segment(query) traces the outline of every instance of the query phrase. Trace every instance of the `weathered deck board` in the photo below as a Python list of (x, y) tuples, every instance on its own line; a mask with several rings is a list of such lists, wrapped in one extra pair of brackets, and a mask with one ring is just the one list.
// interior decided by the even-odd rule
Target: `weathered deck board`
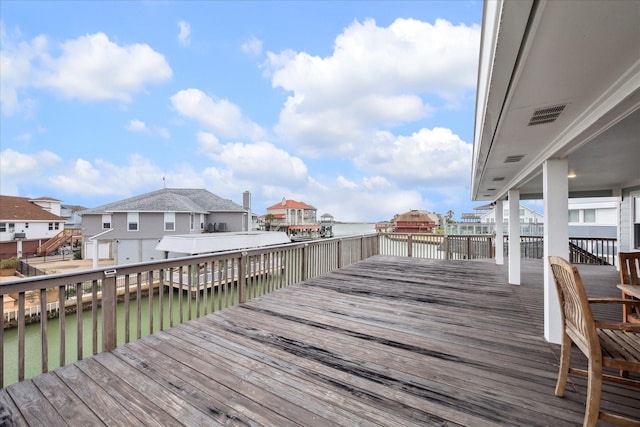
[[(282, 426), (367, 425), (400, 426), (418, 425), (467, 426), (572, 426), (581, 424), (584, 412), (585, 380), (571, 378), (564, 398), (554, 397), (559, 347), (546, 342), (542, 336), (542, 263), (524, 263), (522, 286), (507, 285), (505, 269), (488, 262), (440, 261), (378, 256), (211, 315), (175, 327), (1, 390), (0, 403), (14, 413), (16, 425), (55, 424), (86, 425), (257, 425)], [(606, 385), (602, 405), (640, 418), (640, 391)], [(609, 267), (581, 268), (590, 296), (616, 296), (616, 271)], [(602, 311), (598, 314), (616, 320), (619, 313)]]

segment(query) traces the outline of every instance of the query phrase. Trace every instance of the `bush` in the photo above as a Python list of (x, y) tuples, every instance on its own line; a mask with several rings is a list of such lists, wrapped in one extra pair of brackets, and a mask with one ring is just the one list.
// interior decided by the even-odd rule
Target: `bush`
[(12, 257), (14, 258), (4, 259), (6, 260), (0, 260), (0, 269), (12, 269), (16, 270), (19, 268), (20, 264), (20, 259), (16, 257)]
[(80, 251), (76, 251), (75, 253), (74, 251), (73, 259), (76, 260), (80, 260), (82, 259), (82, 255)]

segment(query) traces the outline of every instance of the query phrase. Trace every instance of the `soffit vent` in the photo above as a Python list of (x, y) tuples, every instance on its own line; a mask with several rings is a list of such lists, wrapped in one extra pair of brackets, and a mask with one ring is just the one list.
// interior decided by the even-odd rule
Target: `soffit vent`
[(508, 156), (504, 161), (504, 163), (515, 163), (521, 161), (524, 157), (526, 155), (515, 155), (511, 156)]
[(494, 176), (493, 181), (498, 182), (498, 181), (502, 181), (506, 178), (504, 177), (495, 177)]
[(563, 104), (535, 110), (527, 126), (532, 126), (542, 124), (554, 122), (561, 114), (567, 105), (568, 104)]

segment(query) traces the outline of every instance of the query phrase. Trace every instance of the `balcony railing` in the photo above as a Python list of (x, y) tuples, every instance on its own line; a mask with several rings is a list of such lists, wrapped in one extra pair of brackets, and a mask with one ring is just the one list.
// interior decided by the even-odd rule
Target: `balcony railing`
[[(12, 374), (10, 382), (21, 381), (26, 378), (99, 352), (112, 350), (116, 345), (140, 338), (145, 333), (151, 333), (184, 322), (328, 272), (379, 253), (377, 234), (367, 236), (322, 240), (242, 251), (220, 253), (96, 269), (79, 272), (34, 277), (4, 282), (0, 288), (0, 302), (5, 308), (0, 323), (0, 386), (5, 387), (5, 350), (17, 351), (17, 366), (11, 366)], [(25, 333), (27, 323), (40, 322), (39, 342), (28, 348)], [(49, 342), (48, 319), (56, 317), (57, 321), (56, 345), (58, 356), (49, 355)], [(35, 372), (25, 372), (25, 357), (38, 358), (39, 352), (40, 368)], [(5, 345), (5, 328), (17, 327), (16, 345)], [(91, 311), (89, 325), (80, 314), (75, 316), (75, 328), (66, 328), (67, 316)], [(73, 355), (67, 353), (67, 341), (75, 342)], [(124, 313), (118, 316), (117, 305), (124, 305)], [(90, 336), (90, 351), (85, 346), (85, 336)], [(13, 302), (8, 297), (14, 300), (15, 309), (5, 307)], [(142, 306), (143, 297), (147, 297), (146, 308)]]
[[(494, 257), (495, 239), (490, 235), (452, 235), (382, 233), (344, 238), (324, 239), (243, 251), (219, 253), (103, 268), (79, 272), (33, 277), (5, 282), (0, 287), (0, 303), (5, 307), (0, 324), (0, 386), (24, 379), (97, 353), (189, 320), (226, 308), (273, 291), (337, 269), (374, 255), (404, 256), (437, 259), (485, 259)], [(581, 248), (582, 259), (592, 261), (606, 253), (610, 259), (616, 251), (610, 239), (594, 239), (583, 241), (573, 239), (571, 245)], [(542, 239), (522, 237), (523, 257), (542, 258)], [(31, 322), (40, 323), (39, 337), (25, 339), (26, 326)], [(25, 361), (27, 354), (30, 360), (40, 359), (40, 366), (27, 372)], [(5, 369), (6, 352), (10, 352), (18, 357)], [(49, 331), (50, 318), (56, 318), (56, 329)], [(8, 345), (6, 339), (10, 328), (15, 340)], [(591, 257), (586, 255), (590, 249), (597, 251)], [(57, 348), (57, 355), (49, 354), (51, 348)], [(49, 346), (49, 336), (56, 342)]]

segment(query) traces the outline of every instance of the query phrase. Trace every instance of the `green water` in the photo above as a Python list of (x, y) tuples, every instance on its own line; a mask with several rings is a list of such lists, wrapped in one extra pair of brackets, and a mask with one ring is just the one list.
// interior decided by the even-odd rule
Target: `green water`
[[(30, 378), (42, 373), (41, 323), (34, 323), (25, 326), (25, 379)], [(17, 327), (4, 330), (4, 387), (18, 381), (18, 344)], [(156, 293), (152, 299), (152, 310), (149, 309), (149, 297), (143, 297), (139, 300), (141, 308), (140, 335), (144, 336), (150, 334), (150, 313), (153, 319), (153, 332), (160, 331), (160, 296)], [(61, 366), (59, 354), (60, 349), (59, 318), (48, 319), (47, 326), (48, 356), (48, 369), (52, 370)], [(65, 365), (77, 361), (77, 318), (75, 313), (65, 315)], [(83, 351), (82, 359), (93, 355), (92, 310), (82, 312)], [(201, 293), (198, 302), (195, 298), (195, 292), (191, 301), (183, 292), (182, 307), (183, 322), (189, 320), (189, 307), (191, 311), (191, 319), (196, 318), (198, 306), (200, 316), (204, 315), (204, 300)], [(125, 302), (117, 305), (117, 345), (125, 344)], [(137, 299), (130, 299), (129, 342), (137, 339), (138, 324), (136, 315), (138, 303)], [(169, 291), (163, 293), (163, 329), (167, 329), (170, 325)], [(181, 323), (180, 316), (179, 291), (173, 291), (173, 319), (174, 325)], [(100, 353), (102, 346), (102, 333), (101, 310), (99, 307), (97, 316), (98, 322), (98, 344), (97, 349)], [(237, 304), (237, 295), (226, 297), (222, 296), (222, 307)], [(206, 312), (211, 312), (211, 299), (208, 293)], [(220, 301), (214, 296), (214, 310), (218, 310)]]

